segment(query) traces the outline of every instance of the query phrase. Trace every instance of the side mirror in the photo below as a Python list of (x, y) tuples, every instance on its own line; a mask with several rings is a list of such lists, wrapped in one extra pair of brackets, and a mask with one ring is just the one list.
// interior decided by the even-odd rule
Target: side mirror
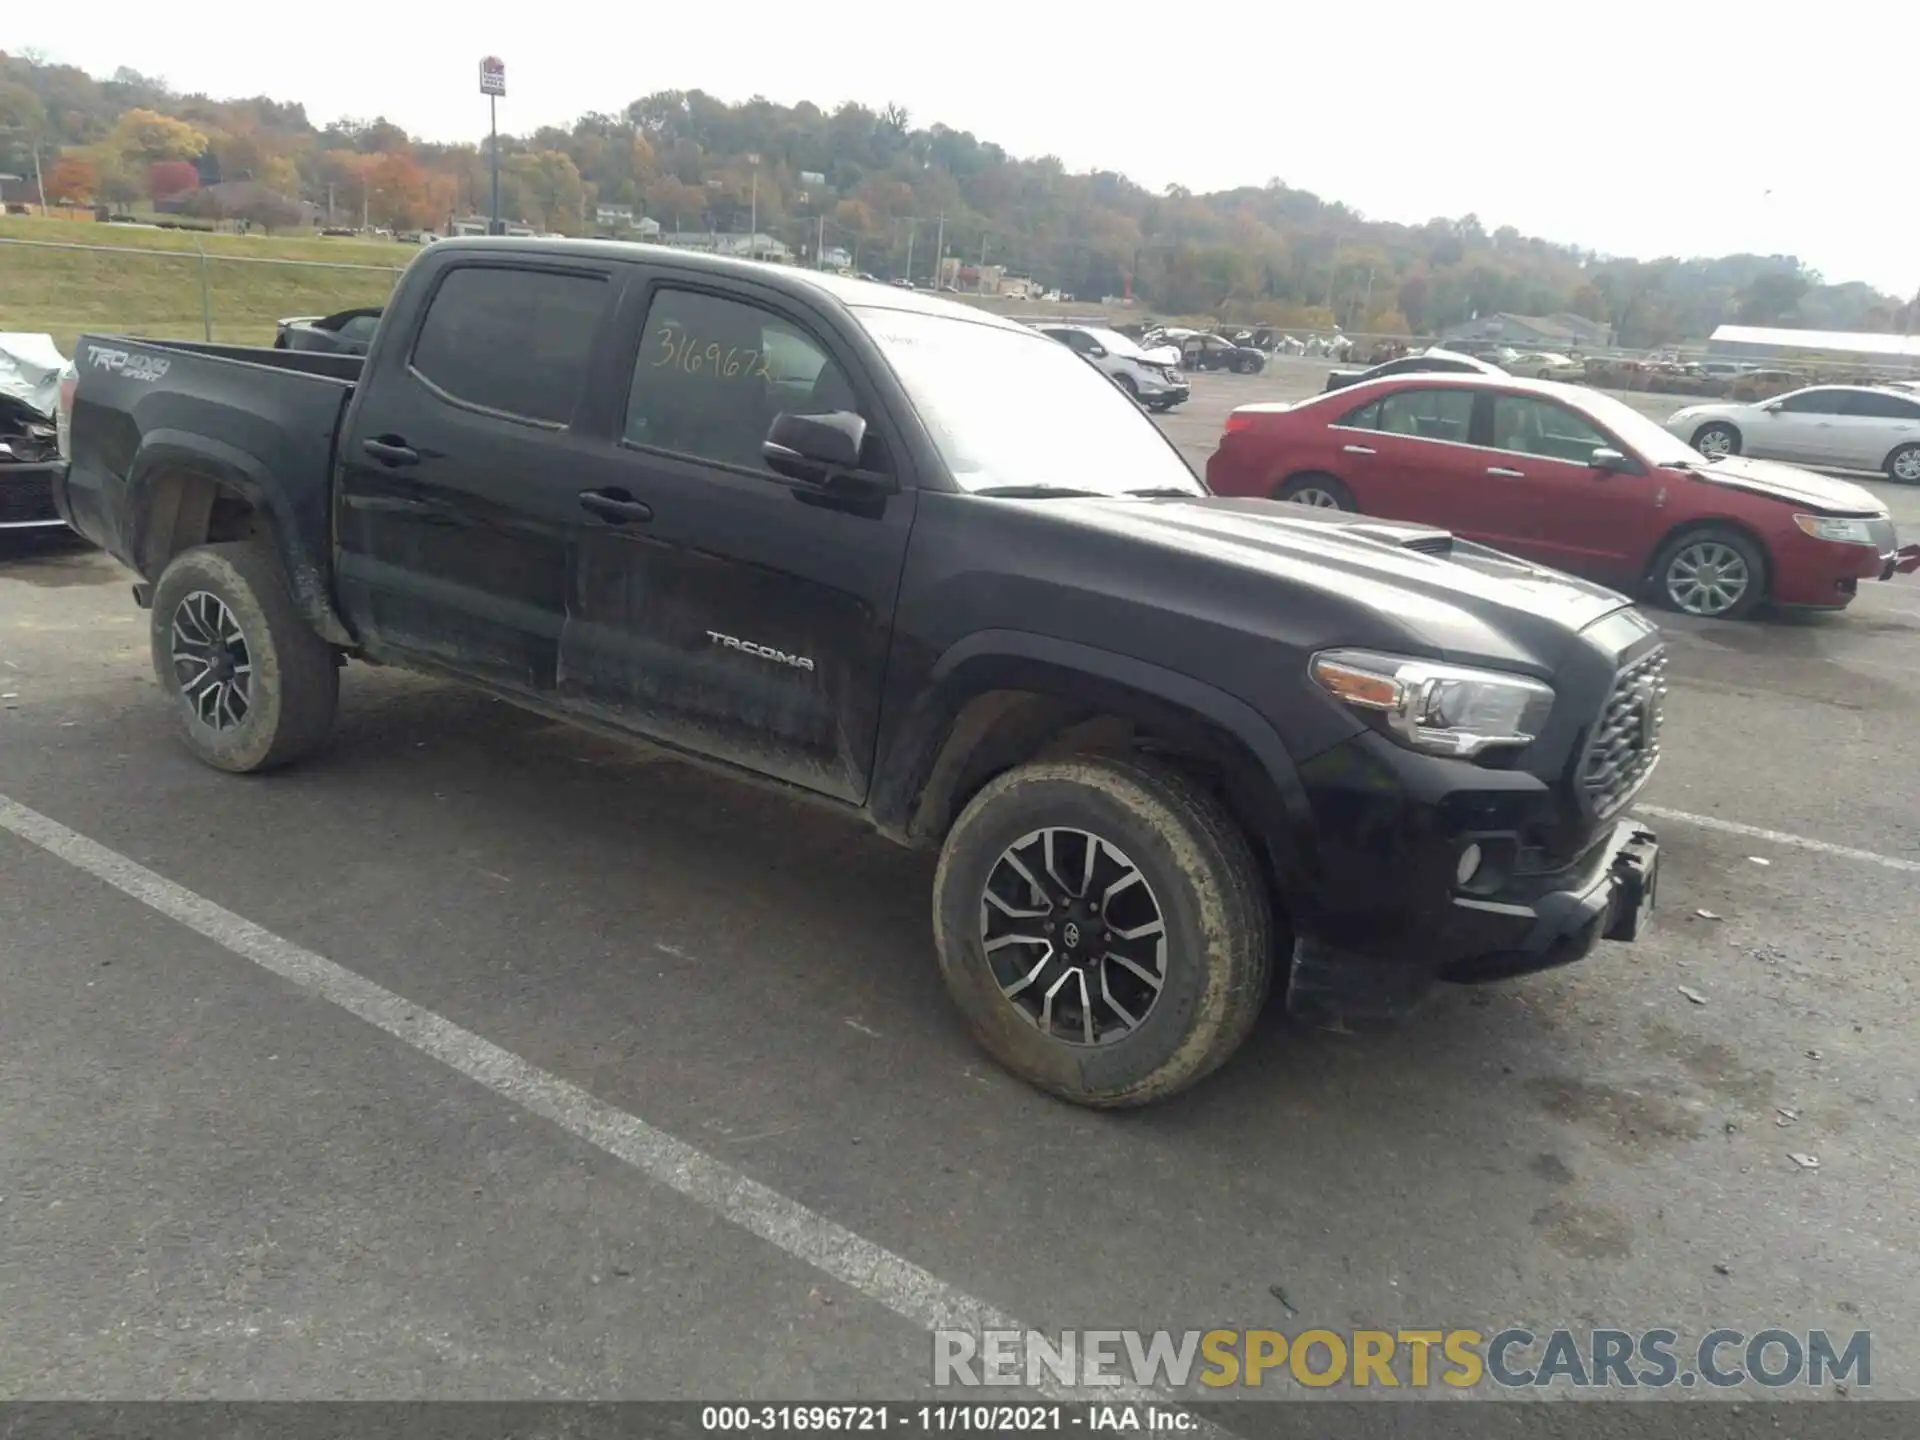
[(1591, 467), (1604, 473), (1625, 474), (1642, 474), (1643, 468), (1637, 461), (1620, 451), (1607, 447), (1600, 447), (1593, 450), (1590, 460)]
[(862, 489), (896, 488), (885, 478), (858, 468), (867, 426), (862, 416), (848, 410), (808, 415), (783, 412), (774, 417), (761, 449), (764, 461), (775, 474), (812, 486), (827, 488), (839, 482), (852, 481)]

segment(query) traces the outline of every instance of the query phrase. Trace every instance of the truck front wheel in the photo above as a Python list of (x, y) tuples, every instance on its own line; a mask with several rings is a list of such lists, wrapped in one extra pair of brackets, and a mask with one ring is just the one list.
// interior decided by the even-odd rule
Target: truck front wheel
[(295, 609), (279, 561), (264, 545), (250, 541), (199, 546), (176, 555), (162, 573), (152, 596), (150, 642), (156, 676), (169, 701), (178, 733), (197, 757), (217, 769), (238, 773), (263, 770), (294, 761), (324, 742), (333, 721), (338, 695), (337, 656)]
[(1247, 841), (1221, 804), (1177, 770), (1135, 758), (1088, 755), (1029, 763), (994, 778), (967, 806), (945, 840), (933, 887), (936, 942), (945, 983), (979, 1042), (1007, 1069), (1043, 1090), (1082, 1105), (1114, 1108), (1146, 1105), (1186, 1089), (1222, 1064), (1248, 1036), (1268, 993), (1272, 919), (1261, 873)]

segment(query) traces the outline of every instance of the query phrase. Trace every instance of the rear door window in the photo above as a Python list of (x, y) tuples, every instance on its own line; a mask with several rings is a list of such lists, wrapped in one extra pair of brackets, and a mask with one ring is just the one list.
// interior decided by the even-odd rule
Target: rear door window
[(1469, 439), (1475, 392), (1464, 388), (1436, 388), (1403, 389), (1381, 398), (1374, 428), (1382, 432), (1418, 438), (1464, 443)]
[(1911, 421), (1920, 420), (1920, 402), (1879, 391), (1860, 390), (1848, 392), (1844, 413), (1850, 416)]
[(444, 399), (472, 408), (555, 427), (567, 425), (583, 388), (599, 323), (606, 311), (610, 287), (602, 277), (525, 268), (468, 265), (449, 270), (436, 289), (415, 343), (411, 362), (413, 371)]

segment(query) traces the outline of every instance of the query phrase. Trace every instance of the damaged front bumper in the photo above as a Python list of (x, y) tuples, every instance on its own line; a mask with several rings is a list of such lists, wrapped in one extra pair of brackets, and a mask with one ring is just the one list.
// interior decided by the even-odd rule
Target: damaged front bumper
[(1901, 547), (1885, 558), (1880, 579), (1889, 581), (1896, 573), (1912, 573), (1920, 569), (1920, 542), (1915, 542)]

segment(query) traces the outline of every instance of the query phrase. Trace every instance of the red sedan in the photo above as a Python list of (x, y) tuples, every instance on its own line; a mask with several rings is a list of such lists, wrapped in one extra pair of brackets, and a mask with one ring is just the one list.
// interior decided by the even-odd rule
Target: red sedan
[(1650, 592), (1669, 607), (1700, 616), (1735, 619), (1767, 600), (1782, 606), (1840, 609), (1851, 603), (1858, 581), (1920, 568), (1920, 545), (1899, 549), (1887, 508), (1864, 488), (1793, 467), (1732, 457), (1710, 461), (1634, 409), (1608, 396), (1578, 387), (1513, 378), (1428, 373), (1372, 381), (1293, 404), (1253, 404), (1234, 410), (1206, 470), (1216, 494), (1274, 498), (1422, 523), (1632, 593)]

